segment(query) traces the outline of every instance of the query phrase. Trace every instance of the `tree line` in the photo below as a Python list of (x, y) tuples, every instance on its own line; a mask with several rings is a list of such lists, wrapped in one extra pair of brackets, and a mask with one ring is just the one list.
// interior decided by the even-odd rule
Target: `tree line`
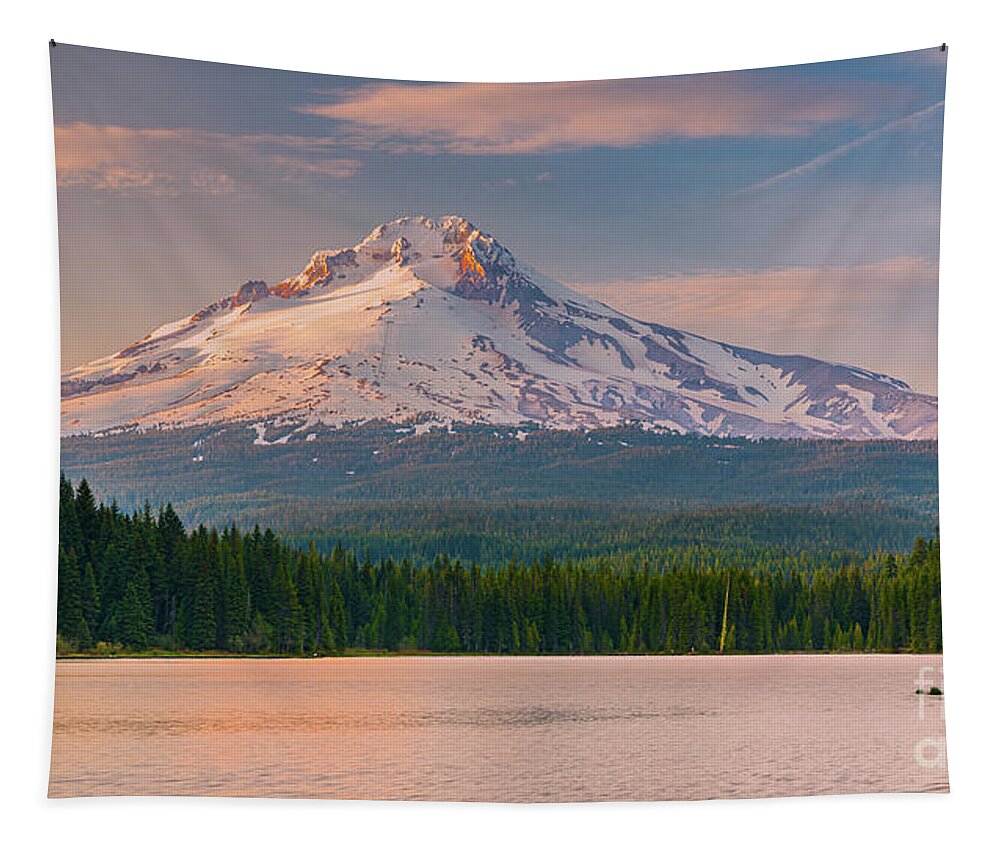
[(124, 513), (115, 503), (99, 504), (85, 479), (76, 488), (64, 477), (60, 478), (58, 635), (60, 651), (86, 651), (99, 646), (140, 651), (152, 648), (248, 653), (325, 654), (354, 649), (483, 653), (653, 653), (821, 651), (941, 651), (940, 540), (918, 538), (909, 554), (884, 553), (851, 563), (803, 570), (781, 561), (734, 568), (721, 549), (715, 561), (699, 559), (699, 566), (628, 554), (578, 560), (544, 557), (486, 568), (441, 553), (421, 562), (371, 557), (337, 545), (328, 553), (283, 542), (273, 531), (197, 528), (187, 531), (172, 506)]

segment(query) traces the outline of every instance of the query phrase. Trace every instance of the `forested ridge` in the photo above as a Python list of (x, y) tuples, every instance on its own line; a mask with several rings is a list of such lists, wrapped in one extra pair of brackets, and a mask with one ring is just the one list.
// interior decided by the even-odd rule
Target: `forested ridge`
[(790, 559), (784, 549), (760, 547), (752, 559), (734, 560), (732, 547), (704, 544), (696, 549), (683, 545), (581, 558), (544, 556), (487, 567), (462, 561), (442, 552), (430, 558), (377, 558), (337, 544), (328, 550), (282, 541), (273, 531), (197, 528), (187, 531), (172, 506), (123, 513), (115, 503), (99, 504), (85, 479), (75, 488), (65, 476), (60, 479), (58, 635), (60, 652), (124, 652), (154, 649), (321, 655), (355, 649), (483, 653), (661, 653), (718, 652), (723, 634), (725, 652), (838, 651), (941, 651), (940, 541), (919, 537), (909, 552)]
[[(426, 504), (443, 505), (452, 517), (456, 507), (479, 506), (505, 513), (501, 526), (508, 529), (511, 506), (568, 508), (573, 523), (589, 503), (591, 513), (679, 512), (748, 505), (790, 508), (836, 505), (866, 506), (865, 547), (907, 548), (914, 538), (913, 523), (937, 516), (937, 444), (932, 441), (837, 441), (754, 440), (652, 432), (634, 425), (583, 432), (452, 423), (449, 427), (376, 421), (338, 428), (291, 422), (282, 425), (234, 424), (167, 429), (123, 430), (113, 433), (67, 437), (62, 440), (62, 470), (75, 481), (86, 477), (96, 493), (130, 511), (170, 501), (186, 525), (270, 527), (280, 534), (339, 529), (352, 522), (394, 533), (396, 523), (424, 522)], [(384, 554), (427, 556), (427, 550)], [(471, 550), (464, 559), (485, 557)], [(845, 540), (858, 538), (852, 527)]]

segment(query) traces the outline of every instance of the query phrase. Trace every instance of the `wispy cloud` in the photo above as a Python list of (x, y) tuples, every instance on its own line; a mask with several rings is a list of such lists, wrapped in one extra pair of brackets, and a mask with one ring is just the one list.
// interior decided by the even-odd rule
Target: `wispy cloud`
[(902, 93), (891, 87), (868, 82), (847, 86), (805, 77), (755, 78), (745, 74), (719, 74), (687, 77), (524, 84), (441, 83), (437, 84), (375, 83), (351, 90), (326, 93), (335, 100), (298, 107), (299, 111), (337, 121), (337, 133), (345, 142), (361, 147), (380, 147), (399, 152), (474, 154), (482, 155), (556, 153), (595, 147), (628, 148), (664, 140), (730, 137), (773, 137), (805, 135), (818, 125), (839, 121), (866, 123), (893, 106)]
[(553, 173), (545, 171), (533, 175), (525, 176), (510, 176), (497, 180), (491, 180), (483, 181), (481, 185), (484, 189), (493, 190), (500, 188), (512, 189), (532, 187), (538, 184), (551, 183), (554, 179)]
[(56, 157), (58, 182), (61, 187), (83, 188), (103, 192), (171, 197), (227, 195), (244, 188), (257, 188), (279, 182), (309, 182), (339, 180), (353, 175), (362, 164), (355, 158), (329, 156), (337, 144), (332, 139), (281, 135), (235, 135), (187, 129), (135, 129), (117, 126), (76, 123), (56, 127)]
[(819, 170), (830, 163), (871, 142), (896, 131), (916, 128), (920, 120), (944, 108), (944, 101), (940, 101), (930, 106), (898, 119), (889, 122), (848, 142), (822, 154), (808, 161), (740, 190), (736, 194), (747, 194), (770, 188), (787, 180), (807, 175)]
[(899, 377), (923, 392), (936, 392), (936, 348), (926, 342), (934, 337), (938, 270), (936, 262), (918, 257), (899, 257), (878, 262), (842, 267), (800, 267), (769, 270), (728, 270), (625, 281), (573, 283), (574, 288), (587, 293), (630, 315), (658, 321), (719, 340), (766, 351), (810, 355), (833, 361), (866, 367)]

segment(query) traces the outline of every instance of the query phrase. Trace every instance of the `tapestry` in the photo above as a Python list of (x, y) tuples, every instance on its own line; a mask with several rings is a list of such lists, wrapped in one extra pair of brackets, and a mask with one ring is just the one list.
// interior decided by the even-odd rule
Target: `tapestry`
[(60, 249), (62, 362), (56, 680), (49, 796), (171, 795), (508, 802), (679, 800), (948, 790), (943, 701), (937, 430), (937, 297), (946, 46), (844, 61), (671, 77), (530, 83), (431, 82), (318, 75), (136, 54), (50, 42)]

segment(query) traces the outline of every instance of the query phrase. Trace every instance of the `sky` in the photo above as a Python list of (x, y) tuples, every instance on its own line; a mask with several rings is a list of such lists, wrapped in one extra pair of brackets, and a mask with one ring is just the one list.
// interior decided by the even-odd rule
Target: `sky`
[(378, 224), (406, 214), (463, 215), (497, 238), (525, 263), (626, 313), (731, 343), (775, 353), (805, 354), (892, 374), (928, 394), (937, 392), (937, 267), (946, 53), (938, 47), (886, 56), (758, 70), (640, 79), (524, 84), (435, 83), (371, 80), (199, 62), (62, 45), (51, 51), (59, 207), (63, 368), (115, 352), (159, 325), (190, 313), (256, 278), (273, 284), (300, 271), (316, 249), (354, 245)]

